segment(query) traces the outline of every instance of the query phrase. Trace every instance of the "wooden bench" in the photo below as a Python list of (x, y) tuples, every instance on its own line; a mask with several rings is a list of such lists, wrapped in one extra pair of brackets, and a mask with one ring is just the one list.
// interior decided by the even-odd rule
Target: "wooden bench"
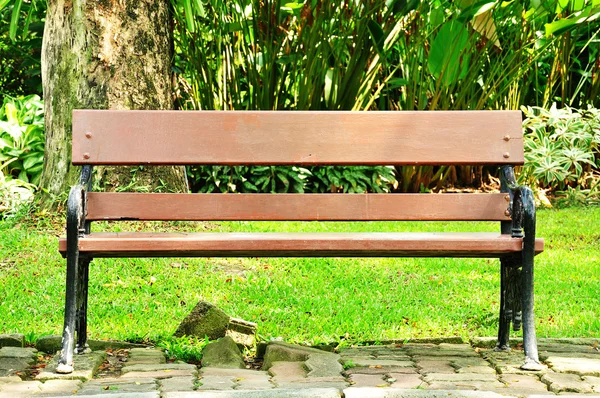
[[(357, 112), (317, 112), (121, 111), (78, 110), (73, 112), (73, 164), (83, 166), (80, 183), (71, 190), (68, 201), (66, 239), (60, 239), (60, 250), (67, 259), (66, 297), (62, 352), (57, 372), (72, 373), (73, 354), (86, 351), (88, 272), (91, 259), (105, 257), (414, 257), (491, 257), (500, 259), (501, 281), (500, 317), (497, 350), (508, 350), (510, 322), (518, 329), (522, 310), (525, 356), (524, 369), (539, 370), (533, 309), (533, 256), (543, 250), (543, 240), (535, 238), (535, 208), (531, 190), (516, 185), (512, 166), (524, 162), (520, 111)], [(475, 194), (208, 194), (112, 193), (89, 192), (92, 165), (183, 165), (187, 164), (232, 165), (496, 165), (501, 168), (501, 193)], [(99, 220), (244, 220), (359, 221), (390, 220), (499, 221), (500, 233), (129, 233), (90, 232), (90, 223)]]

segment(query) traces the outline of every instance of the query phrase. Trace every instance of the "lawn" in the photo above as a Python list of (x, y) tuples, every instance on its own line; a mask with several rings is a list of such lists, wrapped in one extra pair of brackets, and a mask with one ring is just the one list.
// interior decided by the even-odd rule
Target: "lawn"
[[(287, 341), (317, 343), (336, 342), (343, 338), (353, 342), (440, 336), (494, 336), (498, 321), (499, 261), (494, 259), (260, 259), (98, 259), (93, 261), (90, 273), (89, 331), (92, 338), (156, 341), (171, 335), (179, 323), (200, 299), (215, 303), (231, 315), (258, 323), (262, 338), (282, 336)], [(536, 258), (536, 317), (539, 337), (598, 337), (600, 329), (600, 207), (540, 210), (538, 214), (538, 235), (546, 239), (546, 251)], [(64, 301), (64, 262), (57, 250), (57, 237), (63, 232), (59, 219), (37, 215), (30, 218), (0, 222), (0, 333), (23, 333), (31, 339), (44, 334), (60, 334)], [(496, 231), (498, 223), (384, 222), (360, 223), (230, 222), (207, 225), (178, 223), (178, 228), (198, 230), (204, 228), (227, 231)], [(166, 228), (162, 223), (145, 223), (156, 230)], [(122, 223), (107, 228), (128, 228), (133, 224)]]

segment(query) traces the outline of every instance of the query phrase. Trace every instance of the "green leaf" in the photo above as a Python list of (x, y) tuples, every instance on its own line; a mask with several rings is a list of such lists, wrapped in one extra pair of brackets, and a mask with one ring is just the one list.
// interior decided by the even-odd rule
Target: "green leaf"
[(384, 56), (384, 45), (385, 37), (384, 32), (381, 26), (376, 22), (370, 19), (367, 24), (368, 26), (369, 32), (376, 48), (380, 56)]
[(8, 3), (12, 0), (0, 0), (0, 12)]
[(442, 82), (446, 87), (455, 82), (468, 67), (468, 61), (464, 56), (469, 49), (468, 39), (469, 35), (465, 26), (457, 21), (447, 21), (439, 30), (431, 46), (428, 61), (428, 67), (430, 72), (438, 79), (442, 79)]
[(9, 30), (9, 36), (12, 41), (15, 43), (17, 30), (21, 7), (23, 2), (23, 0), (15, 0), (15, 2), (11, 17), (11, 20)]
[(195, 32), (194, 15), (192, 5), (192, 0), (183, 0), (184, 6), (184, 11), (186, 22), (187, 27), (189, 31), (193, 33)]

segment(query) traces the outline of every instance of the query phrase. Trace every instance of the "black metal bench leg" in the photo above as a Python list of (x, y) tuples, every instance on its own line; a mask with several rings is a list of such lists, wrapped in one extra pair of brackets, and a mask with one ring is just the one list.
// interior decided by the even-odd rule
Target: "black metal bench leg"
[(89, 265), (92, 259), (86, 258), (80, 258), (79, 263), (78, 276), (79, 274), (78, 287), (78, 298), (77, 321), (77, 344), (75, 350), (77, 354), (87, 353), (91, 352), (87, 343), (87, 307), (88, 291), (89, 269)]
[(73, 359), (77, 309), (77, 300), (78, 282), (79, 278), (78, 271), (79, 254), (77, 250), (71, 251), (68, 250), (67, 255), (66, 297), (65, 302), (64, 324), (62, 338), (62, 349), (58, 365), (56, 369), (57, 373), (71, 373), (73, 370)]
[(522, 192), (524, 212), (524, 227), (523, 262), (521, 275), (522, 281), (523, 341), (524, 339), (525, 363), (520, 367), (525, 370), (542, 370), (544, 367), (539, 361), (535, 328), (534, 309), (534, 267), (535, 245), (535, 214), (534, 199), (531, 190), (523, 187)]
[(506, 259), (500, 259), (501, 266), (500, 275), (501, 273), (500, 290), (500, 304), (499, 325), (497, 345), (496, 346), (495, 351), (510, 351), (509, 337), (510, 333), (510, 317), (508, 313), (507, 292), (507, 271), (508, 264)]

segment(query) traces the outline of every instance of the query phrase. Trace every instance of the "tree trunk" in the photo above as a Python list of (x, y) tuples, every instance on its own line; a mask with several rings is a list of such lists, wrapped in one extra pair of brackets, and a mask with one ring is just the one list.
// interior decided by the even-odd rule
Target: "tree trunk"
[[(73, 109), (172, 109), (173, 103), (171, 84), (172, 33), (168, 0), (49, 0), (43, 40), (42, 61), (42, 72), (45, 106), (46, 146), (45, 161), (41, 184), (44, 193), (43, 204), (51, 205), (55, 197), (61, 194), (77, 181), (78, 169), (71, 165), (71, 115)], [(101, 186), (111, 189), (118, 187), (142, 186), (150, 190), (167, 186), (171, 191), (187, 191), (184, 169), (180, 167), (142, 167), (132, 172), (130, 168), (101, 168), (99, 173)]]

